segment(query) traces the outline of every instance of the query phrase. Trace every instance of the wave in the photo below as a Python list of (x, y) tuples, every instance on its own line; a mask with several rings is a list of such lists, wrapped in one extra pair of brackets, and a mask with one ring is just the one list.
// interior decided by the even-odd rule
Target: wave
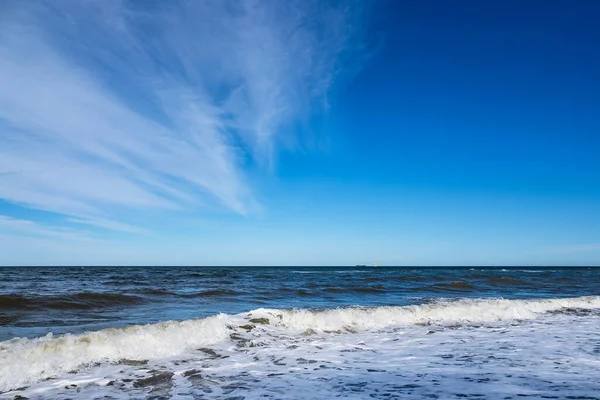
[(208, 289), (210, 290), (205, 290), (201, 292), (181, 294), (179, 294), (180, 297), (185, 298), (208, 297), (231, 296), (243, 294), (243, 292), (225, 289)]
[[(462, 292), (476, 290), (476, 287), (469, 283), (462, 281), (454, 281), (456, 282), (444, 283), (439, 283), (427, 286), (425, 290), (436, 292)], [(414, 288), (415, 291), (419, 290), (423, 290), (425, 288)]]
[(132, 326), (118, 329), (113, 328), (77, 335), (68, 334), (56, 337), (51, 334), (40, 338), (32, 339), (17, 338), (0, 343), (0, 393), (26, 385), (92, 364), (100, 362), (113, 362), (123, 359), (153, 359), (178, 355), (187, 349), (209, 345), (226, 339), (229, 332), (222, 315), (199, 320), (190, 320), (179, 322), (172, 321), (151, 325)]
[(489, 282), (493, 284), (499, 285), (510, 286), (520, 286), (529, 285), (531, 284), (527, 282), (520, 279), (509, 277), (492, 277), (494, 278), (489, 278)]
[(324, 272), (318, 271), (292, 271), (293, 273), (306, 274), (321, 274)]
[(552, 270), (542, 269), (540, 270), (515, 270), (518, 272), (535, 273), (542, 273), (553, 272), (557, 272), (556, 270)]
[(385, 288), (384, 287), (380, 285), (375, 285), (377, 286), (361, 286), (352, 288), (348, 288), (353, 292), (362, 293), (381, 293), (385, 292)]
[(207, 318), (182, 321), (172, 321), (151, 325), (137, 325), (119, 329), (113, 328), (79, 335), (47, 336), (34, 339), (16, 338), (0, 343), (0, 392), (7, 391), (86, 366), (104, 362), (116, 362), (123, 359), (136, 360), (155, 359), (180, 355), (186, 351), (231, 339), (240, 333), (244, 334), (250, 323), (252, 335), (260, 337), (261, 341), (277, 340), (282, 335), (301, 335), (309, 330), (317, 333), (352, 332), (403, 326), (435, 324), (445, 326), (463, 325), (534, 319), (546, 314), (589, 315), (586, 311), (578, 314), (573, 310), (600, 310), (600, 296), (570, 298), (526, 300), (485, 299), (466, 299), (407, 306), (390, 306), (369, 308), (357, 307), (333, 309), (318, 311), (302, 309), (289, 310), (277, 309), (259, 309), (236, 315), (221, 314)]
[(357, 331), (395, 326), (424, 325), (436, 324), (443, 325), (471, 324), (533, 319), (545, 313), (558, 313), (562, 311), (571, 313), (575, 309), (600, 309), (600, 296), (555, 299), (521, 300), (489, 299), (464, 299), (447, 302), (435, 302), (429, 304), (367, 308), (355, 307), (320, 311), (304, 310), (273, 310), (261, 309), (250, 312), (251, 318), (270, 318), (271, 324), (290, 330), (303, 331), (309, 329), (325, 331)]
[(177, 294), (173, 292), (161, 289), (154, 289), (150, 288), (148, 289), (141, 289), (133, 291), (134, 293), (138, 294), (154, 296), (176, 296)]
[(174, 296), (184, 298), (210, 297), (223, 296), (233, 296), (243, 294), (243, 292), (225, 289), (210, 289), (199, 292), (187, 293), (178, 293), (174, 291), (169, 291), (161, 289), (139, 289), (132, 292), (136, 294), (155, 296)]
[(89, 309), (107, 307), (111, 307), (134, 304), (143, 301), (141, 297), (130, 295), (110, 293), (90, 292), (81, 292), (67, 295), (55, 296), (26, 296), (15, 294), (0, 295), (0, 309), (17, 310), (64, 309), (65, 310), (72, 309)]

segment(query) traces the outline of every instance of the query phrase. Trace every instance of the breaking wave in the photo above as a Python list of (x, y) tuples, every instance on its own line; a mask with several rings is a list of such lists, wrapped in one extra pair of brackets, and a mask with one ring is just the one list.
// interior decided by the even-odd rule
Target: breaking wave
[(77, 335), (68, 334), (56, 337), (51, 334), (40, 338), (32, 339), (18, 338), (0, 342), (0, 392), (6, 391), (85, 366), (100, 362), (112, 362), (124, 359), (153, 359), (178, 355), (187, 349), (219, 342), (226, 339), (229, 333), (223, 315), (197, 320), (190, 320), (179, 322), (172, 321), (150, 325), (140, 325), (117, 329), (113, 328)]
[(600, 296), (528, 300), (472, 299), (407, 306), (392, 306), (368, 308), (354, 307), (324, 310), (320, 311), (301, 309), (290, 310), (274, 309), (259, 309), (236, 315), (221, 314), (203, 319), (195, 319), (178, 322), (172, 321), (151, 325), (139, 325), (118, 329), (109, 329), (77, 335), (47, 336), (34, 339), (16, 338), (0, 343), (0, 392), (10, 390), (70, 371), (97, 363), (116, 362), (122, 359), (155, 359), (178, 356), (186, 351), (228, 340), (249, 332), (266, 343), (277, 341), (281, 334), (288, 336), (302, 334), (309, 330), (320, 333), (365, 331), (400, 326), (423, 325), (434, 324), (444, 326), (467, 325), (481, 323), (500, 323), (504, 321), (529, 320), (548, 314), (554, 315), (563, 313), (573, 315), (574, 310), (600, 310)]
[(302, 331), (307, 329), (332, 331), (347, 330), (353, 331), (383, 328), (391, 326), (424, 325), (434, 324), (447, 325), (485, 323), (533, 319), (545, 313), (552, 312), (570, 311), (574, 309), (600, 309), (600, 296), (574, 298), (533, 300), (477, 299), (465, 299), (457, 301), (405, 306), (365, 308), (355, 307), (320, 311), (302, 310), (275, 310), (261, 309), (250, 312), (251, 318), (261, 317), (270, 319), (270, 323), (285, 329)]

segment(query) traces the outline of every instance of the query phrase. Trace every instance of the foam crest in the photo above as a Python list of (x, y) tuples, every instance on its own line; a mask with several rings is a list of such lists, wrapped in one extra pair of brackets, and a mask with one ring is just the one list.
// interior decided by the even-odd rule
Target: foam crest
[(252, 318), (262, 317), (269, 318), (271, 323), (286, 329), (301, 331), (309, 329), (320, 331), (337, 331), (342, 330), (357, 331), (397, 326), (436, 324), (447, 325), (499, 322), (514, 320), (527, 320), (536, 318), (544, 313), (558, 311), (565, 309), (600, 309), (600, 296), (557, 299), (518, 300), (492, 299), (464, 299), (457, 301), (408, 306), (365, 308), (356, 307), (321, 311), (301, 310), (277, 310), (261, 309), (251, 312)]
[[(222, 314), (204, 319), (197, 319), (178, 322), (173, 321), (150, 325), (139, 325), (118, 329), (108, 329), (79, 335), (47, 336), (34, 339), (17, 338), (0, 343), (0, 392), (11, 390), (45, 379), (99, 363), (114, 362), (122, 359), (151, 360), (180, 356), (190, 350), (228, 340), (249, 340), (248, 335), (260, 340), (263, 346), (275, 345), (282, 338), (305, 333), (309, 330), (320, 332), (357, 332), (401, 326), (422, 325), (461, 325), (535, 319), (549, 312), (556, 313), (577, 309), (593, 310), (600, 309), (600, 296), (571, 298), (526, 300), (484, 299), (469, 299), (408, 306), (393, 306), (369, 308), (354, 307), (317, 311), (305, 310), (259, 309), (233, 316)], [(237, 331), (235, 336), (230, 334)]]
[(228, 337), (229, 331), (226, 325), (226, 315), (218, 315), (210, 318), (178, 322), (172, 321), (151, 325), (140, 325), (117, 329), (113, 328), (79, 335), (66, 335), (55, 337), (50, 334), (44, 337), (33, 339), (13, 339), (0, 343), (0, 392), (12, 389), (85, 366), (100, 362), (109, 362), (124, 359), (152, 359), (177, 355), (192, 347), (206, 345), (221, 341)]

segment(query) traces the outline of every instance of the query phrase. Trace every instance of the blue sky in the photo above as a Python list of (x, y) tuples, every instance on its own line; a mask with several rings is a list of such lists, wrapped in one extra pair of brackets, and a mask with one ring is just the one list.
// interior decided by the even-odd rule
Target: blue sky
[(467, 1), (210, 1), (136, 2), (112, 0), (83, 2), (3, 2), (0, 12), (0, 265), (347, 265), (376, 262), (382, 265), (600, 265), (600, 51), (599, 5), (594, 2), (515, 1), (495, 2)]

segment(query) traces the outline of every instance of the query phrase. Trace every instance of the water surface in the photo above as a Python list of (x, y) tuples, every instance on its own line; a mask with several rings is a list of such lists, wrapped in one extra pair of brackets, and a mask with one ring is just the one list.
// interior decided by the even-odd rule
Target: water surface
[(0, 268), (0, 385), (1, 398), (12, 398), (18, 394), (31, 398), (147, 398), (315, 398), (423, 398), (554, 398), (577, 396), (597, 398), (600, 388), (596, 375), (600, 367), (600, 268), (375, 268), (371, 267), (313, 268), (176, 268), (82, 267), (76, 268)]

